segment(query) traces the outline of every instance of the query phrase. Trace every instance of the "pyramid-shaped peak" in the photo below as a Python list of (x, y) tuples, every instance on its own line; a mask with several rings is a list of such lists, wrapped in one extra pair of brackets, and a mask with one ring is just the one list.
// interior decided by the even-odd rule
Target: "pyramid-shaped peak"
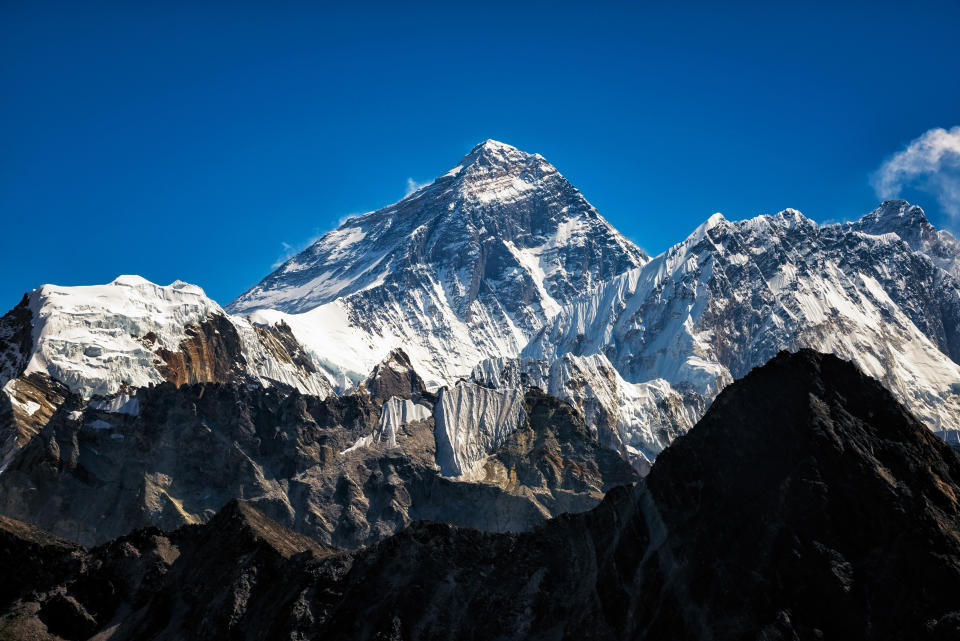
[(908, 201), (900, 199), (884, 201), (876, 210), (867, 215), (879, 219), (897, 219), (905, 221), (920, 222), (926, 222), (926, 217), (924, 211), (918, 206), (910, 204)]
[(918, 235), (932, 232), (933, 229), (921, 207), (900, 199), (884, 201), (881, 205), (852, 224), (855, 229), (872, 234), (895, 233), (909, 243)]
[(473, 148), (472, 152), (475, 152), (479, 150), (496, 151), (504, 152), (505, 151), (519, 151), (516, 147), (493, 139), (487, 139), (480, 143)]
[(538, 154), (525, 152), (513, 146), (491, 139), (487, 139), (474, 147), (460, 162), (459, 166), (463, 168), (478, 167), (522, 167), (534, 162), (545, 167), (553, 168)]

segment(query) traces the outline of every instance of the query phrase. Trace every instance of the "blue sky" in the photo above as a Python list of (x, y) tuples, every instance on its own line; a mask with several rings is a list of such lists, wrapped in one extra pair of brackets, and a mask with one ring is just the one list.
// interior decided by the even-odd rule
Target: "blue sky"
[[(443, 173), (476, 143), (490, 137), (545, 155), (616, 226), (653, 255), (680, 240), (715, 210), (735, 219), (795, 207), (820, 222), (854, 217), (876, 206), (876, 170), (928, 130), (960, 126), (959, 50), (956, 45), (960, 3), (870, 3), (791, 6), (637, 3), (633, 5), (533, 3), (420, 4), (415, 7), (351, 4), (351, 8), (301, 4), (83, 3), (10, 2), (0, 7), (0, 214), (0, 308), (11, 308), (25, 291), (48, 281), (66, 285), (108, 282), (121, 273), (136, 273), (163, 285), (178, 278), (199, 284), (223, 304), (267, 274), (288, 247), (300, 247), (348, 215), (379, 208), (404, 196), (409, 179), (421, 183)], [(940, 185), (953, 179), (928, 174), (958, 169), (948, 144), (946, 161), (909, 178), (903, 195), (925, 207), (936, 224), (956, 229)]]

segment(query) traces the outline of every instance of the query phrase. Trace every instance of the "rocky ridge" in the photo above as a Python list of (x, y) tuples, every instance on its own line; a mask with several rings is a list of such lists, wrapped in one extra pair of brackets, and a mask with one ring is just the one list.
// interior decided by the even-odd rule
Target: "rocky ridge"
[(59, 536), (87, 544), (99, 543), (143, 526), (167, 528), (208, 521), (230, 498), (242, 498), (285, 526), (329, 544), (347, 548), (371, 545), (417, 519), (439, 520), (490, 531), (523, 531), (563, 511), (587, 509), (598, 503), (609, 488), (635, 479), (630, 467), (614, 453), (601, 446), (576, 410), (533, 389), (515, 396), (516, 409), (524, 418), (509, 424), (510, 430), (474, 454), (469, 477), (444, 468), (449, 447), (441, 411), (447, 390), (438, 397), (428, 392), (402, 352), (395, 352), (353, 394), (322, 399), (293, 390), (226, 383), (165, 383), (89, 403), (72, 393), (0, 474), (0, 513), (33, 523)]
[[(532, 340), (517, 359), (497, 359), (477, 365), (472, 376), (489, 385), (510, 387), (520, 374), (578, 406), (594, 404), (604, 407), (600, 417), (595, 409), (584, 411), (611, 444), (644, 469), (672, 438), (690, 428), (720, 390), (781, 350), (806, 347), (848, 358), (882, 382), (937, 434), (954, 441), (960, 428), (960, 368), (956, 346), (960, 322), (960, 284), (928, 255), (914, 250), (895, 233), (867, 234), (856, 224), (819, 226), (796, 211), (735, 222), (714, 215), (683, 242), (641, 267), (609, 281), (566, 307)], [(879, 226), (896, 207), (886, 205), (863, 219)]]
[[(645, 482), (611, 491), (601, 505), (586, 513), (557, 518), (526, 534), (492, 534), (440, 524), (419, 523), (367, 550), (344, 554), (293, 535), (244, 503), (231, 502), (205, 526), (187, 526), (170, 533), (147, 529), (94, 549), (76, 548), (9, 519), (0, 521), (0, 566), (18, 578), (0, 593), (0, 628), (6, 635), (80, 639), (108, 629), (112, 639), (244, 638), (461, 639), (818, 639), (952, 639), (960, 632), (960, 612), (954, 595), (960, 587), (960, 456), (925, 428), (877, 382), (833, 356), (804, 351), (780, 355), (723, 391), (700, 422), (659, 457)], [(44, 569), (40, 573), (15, 571), (24, 567)]]
[(1, 467), (48, 421), (70, 392), (84, 400), (103, 399), (167, 381), (176, 385), (206, 382), (291, 388), (323, 398), (334, 392), (327, 374), (315, 365), (285, 324), (255, 325), (244, 319), (229, 316), (198, 287), (180, 282), (162, 287), (135, 276), (121, 276), (108, 285), (80, 287), (44, 286), (25, 295), (23, 301), (0, 320), (0, 384), (9, 418), (2, 423)]

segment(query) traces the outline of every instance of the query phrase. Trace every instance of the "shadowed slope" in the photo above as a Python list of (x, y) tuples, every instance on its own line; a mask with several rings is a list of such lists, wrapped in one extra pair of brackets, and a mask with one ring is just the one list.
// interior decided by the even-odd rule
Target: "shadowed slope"
[[(1, 624), (9, 630), (45, 624), (66, 639), (64, 624), (42, 613), (58, 613), (81, 628), (94, 618), (97, 630), (116, 620), (115, 638), (266, 638), (435, 639), (954, 639), (960, 632), (960, 486), (960, 457), (923, 427), (877, 382), (835, 357), (805, 351), (780, 355), (723, 392), (699, 424), (662, 454), (644, 483), (612, 490), (598, 508), (583, 514), (559, 517), (526, 534), (492, 534), (421, 522), (365, 551), (340, 554), (313, 547), (269, 522), (249, 506), (232, 503), (206, 526), (189, 526), (168, 535), (148, 530), (88, 552), (60, 552), (64, 559), (87, 555), (82, 567), (63, 562), (61, 587), (20, 591), (20, 600), (7, 599)], [(102, 600), (103, 585), (130, 585), (117, 593), (119, 604)], [(140, 579), (146, 558), (156, 559), (148, 579)]]

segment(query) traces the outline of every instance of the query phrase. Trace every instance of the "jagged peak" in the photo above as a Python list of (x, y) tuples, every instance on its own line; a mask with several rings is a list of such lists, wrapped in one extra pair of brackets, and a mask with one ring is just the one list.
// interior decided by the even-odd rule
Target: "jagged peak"
[(886, 200), (878, 207), (861, 218), (859, 222), (868, 223), (884, 223), (890, 226), (906, 226), (918, 225), (922, 226), (929, 223), (922, 208), (901, 199)]
[(418, 398), (426, 390), (422, 379), (415, 370), (407, 354), (400, 347), (391, 350), (381, 362), (375, 366), (366, 379), (359, 384), (357, 389), (368, 394), (378, 402), (383, 403), (392, 396), (403, 398)]
[(474, 147), (471, 151), (472, 154), (480, 150), (504, 152), (514, 152), (519, 151), (519, 149), (511, 145), (492, 139), (486, 139)]
[(683, 244), (688, 245), (694, 245), (702, 241), (706, 236), (708, 231), (727, 223), (727, 219), (719, 211), (710, 216), (707, 220), (700, 224), (688, 237)]
[(446, 175), (464, 175), (474, 174), (476, 169), (485, 170), (491, 167), (510, 168), (525, 168), (532, 164), (547, 172), (556, 172), (555, 168), (540, 155), (523, 151), (513, 146), (492, 139), (488, 139), (475, 146), (470, 152), (463, 157), (457, 167)]
[(230, 540), (232, 535), (245, 535), (251, 538), (253, 543), (262, 542), (285, 558), (308, 551), (312, 552), (319, 557), (328, 556), (338, 551), (334, 548), (328, 547), (315, 540), (292, 531), (266, 516), (247, 501), (232, 499), (221, 508), (209, 523), (210, 528), (220, 537)]

